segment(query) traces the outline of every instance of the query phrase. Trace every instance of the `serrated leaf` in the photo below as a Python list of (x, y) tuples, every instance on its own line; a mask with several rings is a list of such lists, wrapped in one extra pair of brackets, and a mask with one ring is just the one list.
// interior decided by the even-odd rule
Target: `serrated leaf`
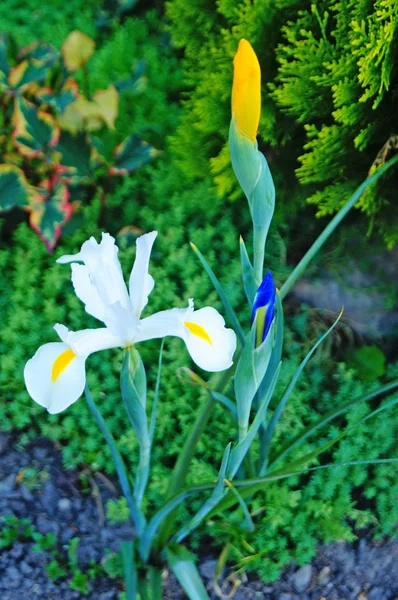
[(66, 68), (72, 72), (77, 70), (86, 64), (94, 52), (95, 46), (94, 40), (87, 35), (79, 31), (75, 30), (70, 33), (62, 45), (61, 51)]
[(109, 170), (109, 175), (125, 175), (131, 172), (150, 161), (154, 157), (158, 154), (158, 151), (134, 133), (121, 143), (115, 150), (115, 164)]
[(0, 210), (7, 210), (15, 206), (23, 207), (29, 204), (28, 199), (28, 191), (29, 185), (23, 172), (17, 166), (6, 164), (2, 164), (0, 167)]
[(29, 158), (33, 158), (41, 155), (48, 149), (56, 145), (58, 142), (60, 130), (52, 115), (43, 111), (37, 110), (35, 106), (21, 97), (15, 101), (15, 107), (13, 117), (14, 130), (12, 136), (14, 144), (20, 153)]
[(53, 180), (46, 180), (42, 182), (30, 199), (30, 216), (29, 220), (30, 226), (34, 229), (45, 244), (50, 252), (53, 250), (60, 236), (63, 225), (70, 220), (73, 212), (73, 207), (69, 202), (69, 192), (65, 183), (54, 178)]
[(63, 114), (68, 106), (76, 100), (78, 95), (78, 85), (76, 81), (72, 80), (67, 80), (59, 93), (55, 96), (52, 89), (48, 87), (43, 87), (36, 93), (36, 97), (42, 102), (55, 108), (59, 113)]
[(88, 135), (82, 132), (73, 135), (67, 131), (61, 131), (59, 142), (55, 149), (61, 153), (60, 164), (64, 167), (68, 167), (68, 171), (75, 175), (86, 176), (91, 173), (91, 159), (94, 150)]

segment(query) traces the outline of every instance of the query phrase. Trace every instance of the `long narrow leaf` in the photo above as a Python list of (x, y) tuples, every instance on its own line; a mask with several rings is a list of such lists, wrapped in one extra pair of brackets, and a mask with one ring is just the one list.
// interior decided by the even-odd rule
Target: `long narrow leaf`
[(297, 265), (281, 289), (281, 298), (283, 299), (306, 269), (307, 266), (343, 219), (347, 214), (356, 204), (364, 192), (370, 185), (374, 183), (389, 169), (398, 162), (398, 156), (395, 156), (376, 171), (376, 173), (369, 177), (361, 184), (343, 207), (338, 212), (333, 218)]
[(299, 366), (273, 414), (273, 415), (267, 427), (263, 438), (261, 455), (264, 461), (260, 469), (260, 474), (265, 474), (266, 462), (271, 442), (275, 429), (290, 396), (304, 368), (318, 347), (323, 342), (336, 326), (342, 315), (341, 311), (337, 318), (325, 334), (324, 333), (317, 342), (311, 349)]
[(159, 358), (157, 376), (155, 391), (154, 400), (152, 410), (150, 425), (149, 432), (150, 445), (152, 448), (154, 434), (156, 425), (156, 419), (158, 402), (159, 396), (161, 375), (162, 365), (163, 347), (164, 349), (165, 337), (162, 341), (159, 354)]
[(316, 431), (324, 426), (334, 419), (340, 416), (355, 406), (360, 403), (369, 401), (378, 396), (388, 392), (398, 387), (398, 379), (373, 391), (368, 394), (355, 399), (339, 407), (328, 412), (328, 413), (315, 423), (308, 426), (300, 433), (286, 444), (277, 454), (269, 465), (269, 469), (272, 467), (283, 458), (294, 448), (305, 440)]
[(260, 405), (253, 421), (245, 437), (235, 446), (231, 452), (231, 455), (228, 467), (228, 479), (233, 479), (235, 475), (246, 455), (264, 419), (264, 416), (273, 393), (279, 375), (280, 367), (280, 363), (275, 371), (275, 373), (269, 387), (261, 401)]
[(166, 553), (167, 559), (177, 579), (190, 600), (210, 600), (195, 564), (193, 555), (183, 546), (173, 545), (166, 548)]
[(252, 307), (257, 289), (257, 286), (255, 280), (253, 267), (250, 261), (243, 238), (240, 236), (240, 251), (242, 270), (242, 278), (244, 286), (245, 293), (250, 307)]
[(136, 600), (137, 596), (137, 574), (135, 562), (134, 557), (134, 548), (132, 540), (127, 542), (121, 542), (121, 551), (123, 563), (123, 567), (125, 578), (126, 600)]
[(176, 534), (175, 539), (179, 543), (198, 526), (212, 509), (220, 500), (222, 497), (225, 485), (225, 476), (230, 454), (231, 444), (228, 444), (224, 452), (217, 480), (217, 483), (211, 495), (202, 506), (196, 514), (187, 525), (186, 525)]
[(126, 499), (138, 535), (141, 534), (145, 526), (145, 518), (139, 509), (134, 498), (133, 494), (126, 472), (122, 458), (117, 448), (115, 441), (104, 420), (97, 408), (95, 404), (87, 384), (85, 385), (85, 394), (88, 406), (94, 417), (110, 449), (112, 457), (123, 493)]
[(226, 396), (216, 391), (210, 391), (211, 394), (213, 398), (222, 404), (227, 407), (237, 421), (238, 417), (238, 416), (236, 404)]
[(214, 273), (204, 257), (195, 244), (191, 243), (192, 248), (198, 257), (202, 265), (210, 279), (222, 302), (229, 318), (233, 328), (240, 342), (243, 346), (245, 342), (245, 334), (235, 313), (222, 287)]
[[(319, 455), (327, 450), (345, 436), (361, 424), (365, 422), (369, 419), (373, 417), (377, 414), (393, 406), (398, 403), (398, 395), (395, 398), (379, 407), (349, 427), (348, 427), (342, 432), (338, 435), (313, 451), (302, 457), (296, 461), (290, 464), (290, 468), (291, 467), (295, 468), (311, 461)], [(274, 461), (273, 465), (276, 463)]]

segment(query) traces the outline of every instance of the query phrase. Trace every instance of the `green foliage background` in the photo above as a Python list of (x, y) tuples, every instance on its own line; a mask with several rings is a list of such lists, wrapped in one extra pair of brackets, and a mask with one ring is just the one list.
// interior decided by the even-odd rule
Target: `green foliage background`
[[(221, 2), (174, 0), (167, 4), (172, 34), (155, 11), (114, 25), (90, 64), (92, 87), (106, 87), (110, 81), (130, 75), (132, 64), (142, 57), (147, 61), (148, 87), (140, 98), (124, 95), (115, 131), (106, 134), (105, 142), (113, 146), (132, 128), (164, 153), (154, 162), (122, 181), (104, 211), (99, 199), (82, 208), (84, 218), (78, 230), (65, 235), (52, 257), (24, 223), (16, 228), (11, 245), (3, 243), (0, 250), (0, 422), (3, 429), (19, 429), (22, 442), (41, 432), (62, 445), (66, 466), (91, 465), (93, 469), (112, 473), (110, 456), (82, 398), (61, 416), (50, 416), (30, 400), (23, 385), (23, 366), (42, 343), (57, 339), (51, 325), (59, 321), (74, 330), (96, 325), (72, 292), (69, 267), (54, 264), (58, 255), (74, 252), (86, 238), (106, 229), (115, 236), (124, 225), (134, 225), (145, 231), (160, 230), (150, 268), (156, 282), (146, 313), (185, 304), (193, 296), (198, 307), (209, 303), (221, 309), (217, 297), (188, 244), (193, 240), (215, 269), (241, 319), (249, 324), (239, 283), (238, 236), (249, 229), (249, 214), (231, 175), (225, 143), (229, 118), (231, 59), (240, 36), (250, 38), (259, 54), (268, 91), (264, 96), (260, 133), (277, 180), (278, 216), (272, 232), (267, 262), (283, 277), (283, 246), (278, 232), (289, 231), (286, 215), (293, 221), (305, 196), (291, 174), (298, 156), (304, 156), (309, 172), (306, 191), (327, 181), (315, 178), (321, 158), (338, 177), (339, 190), (315, 200), (323, 212), (333, 211), (365, 175), (389, 127), (360, 149), (352, 141), (362, 132), (366, 119), (375, 124), (391, 99), (385, 83), (364, 102), (352, 102), (351, 121), (345, 124), (334, 121), (333, 94), (328, 82), (311, 91), (311, 67), (304, 60), (319, 60), (318, 74), (324, 64), (314, 48), (327, 53), (316, 14), (296, 1)], [(318, 540), (353, 539), (352, 527), (373, 524), (376, 535), (392, 533), (398, 518), (396, 477), (390, 466), (367, 467), (359, 466), (332, 469), (270, 485), (254, 500), (253, 509), (259, 509), (255, 537), (245, 531), (239, 511), (209, 524), (216, 546), (233, 532), (237, 560), (249, 554), (247, 565), (271, 581), (288, 561), (306, 562), (312, 557)], [(185, 387), (176, 376), (177, 368), (190, 362), (182, 341), (168, 338), (165, 346), (164, 365), (148, 509), (163, 499), (169, 474), (202, 398), (194, 387)], [(276, 441), (278, 446), (326, 411), (368, 391), (369, 385), (358, 380), (355, 371), (335, 362), (325, 350), (312, 359), (283, 417)], [(137, 447), (135, 438), (127, 429), (117, 385), (122, 353), (113, 350), (89, 357), (87, 381), (131, 468), (135, 464)], [(369, 459), (398, 455), (395, 439), (397, 416), (387, 410), (340, 442), (324, 462)], [(214, 478), (233, 425), (228, 413), (218, 406), (200, 443), (189, 476), (191, 482)], [(53, 28), (40, 19), (39, 34), (32, 30), (25, 13), (20, 25), (7, 16), (11, 31), (27, 32), (27, 42), (39, 35), (59, 45), (69, 30), (77, 27), (93, 36), (93, 17), (98, 3), (90, 2), (84, 11), (76, 11), (78, 2), (70, 2)], [(278, 391), (279, 395), (317, 335), (310, 311), (289, 316), (285, 342), (286, 356)], [(307, 46), (298, 70), (307, 81), (306, 115), (292, 96), (294, 71), (287, 75), (289, 64), (277, 63), (290, 50), (297, 51), (299, 28), (308, 27)], [(362, 404), (323, 433), (325, 441), (366, 414), (371, 408)], [(140, 347), (153, 391), (159, 344), (156, 340)], [(134, 257), (134, 245), (120, 237), (120, 257), (127, 276)], [(319, 147), (325, 128), (341, 130), (333, 146)], [(352, 83), (346, 63), (352, 50), (340, 48), (342, 78)], [(310, 147), (306, 124), (319, 129)], [(330, 3), (331, 23), (336, 24), (338, 3)], [(172, 44), (184, 47), (184, 60), (179, 59)], [(329, 102), (315, 106), (321, 91)], [(397, 367), (389, 367), (388, 378), (398, 375)], [(316, 447), (311, 439), (299, 453)], [(367, 15), (365, 3), (359, 3), (357, 10)], [(324, 20), (325, 6), (317, 9)], [(199, 535), (192, 541), (200, 548)], [(226, 196), (237, 200), (228, 204)], [(246, 539), (253, 551), (247, 552)]]
[[(230, 167), (227, 143), (230, 110), (231, 62), (240, 38), (245, 37), (251, 42), (258, 56), (262, 70), (263, 93), (262, 112), (259, 130), (260, 142), (278, 182), (279, 201), (286, 207), (282, 214), (291, 216), (303, 196), (318, 207), (318, 216), (336, 212), (365, 177), (382, 148), (397, 130), (397, 112), (394, 108), (398, 84), (396, 64), (398, 54), (396, 0), (355, 1), (323, 0), (316, 2), (296, 0), (259, 0), (255, 1), (169, 0), (167, 6), (174, 41), (184, 52), (184, 74), (190, 88), (174, 143), (185, 172), (192, 177), (199, 177), (211, 167), (219, 192), (232, 198), (242, 197)], [(375, 225), (391, 248), (398, 239), (398, 213), (394, 197), (397, 179), (396, 173), (363, 196), (358, 206), (368, 215), (370, 229)], [(193, 149), (187, 159), (186, 147)], [(293, 169), (297, 176), (292, 180)]]

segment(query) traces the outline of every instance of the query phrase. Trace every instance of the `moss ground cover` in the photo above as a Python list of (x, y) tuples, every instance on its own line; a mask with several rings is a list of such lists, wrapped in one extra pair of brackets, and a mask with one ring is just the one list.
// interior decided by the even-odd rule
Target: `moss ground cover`
[[(105, 86), (116, 78), (128, 77), (133, 58), (147, 60), (148, 87), (140, 98), (124, 96), (114, 131), (107, 133), (102, 143), (111, 147), (123, 139), (126, 128), (134, 129), (164, 153), (153, 163), (123, 181), (104, 209), (99, 199), (83, 209), (83, 221), (64, 238), (52, 257), (24, 223), (16, 227), (11, 245), (3, 243), (0, 252), (0, 421), (3, 428), (21, 430), (21, 442), (41, 432), (62, 445), (65, 463), (71, 466), (83, 464), (107, 473), (112, 469), (106, 448), (82, 398), (65, 415), (50, 417), (29, 399), (23, 384), (22, 366), (44, 340), (56, 340), (50, 324), (61, 321), (73, 330), (95, 325), (71, 291), (69, 267), (54, 265), (56, 256), (74, 252), (91, 235), (98, 237), (102, 229), (116, 236), (126, 224), (147, 231), (155, 228), (160, 231), (151, 266), (157, 287), (151, 297), (151, 312), (172, 306), (183, 306), (192, 295), (198, 305), (211, 304), (220, 308), (217, 297), (188, 244), (192, 239), (216, 270), (234, 306), (241, 314), (243, 302), (239, 287), (238, 236), (248, 230), (246, 206), (240, 201), (231, 204), (217, 193), (208, 174), (208, 160), (223, 135), (212, 137), (223, 119), (214, 108), (199, 107), (196, 113), (181, 107), (180, 98), (187, 85), (199, 89), (187, 63), (181, 64), (172, 46), (168, 31), (154, 10), (143, 17), (127, 19), (122, 25), (115, 25), (97, 51), (90, 74), (94, 86)], [(237, 511), (229, 521), (220, 518), (211, 525), (215, 544), (227, 542), (232, 531), (235, 549), (234, 561), (248, 555), (247, 565), (269, 580), (291, 559), (304, 562), (311, 558), (318, 540), (353, 538), (352, 526), (374, 525), (378, 534), (391, 533), (398, 516), (394, 502), (398, 491), (392, 468), (362, 466), (329, 469), (308, 476), (270, 485), (254, 502), (256, 535), (250, 534), (242, 526), (242, 515)], [(175, 373), (189, 358), (180, 340), (167, 340), (149, 502), (155, 504), (165, 493), (168, 475), (202, 398), (196, 388), (184, 385)], [(296, 393), (286, 411), (278, 434), (277, 446), (331, 408), (367, 391), (354, 372), (341, 363), (336, 366), (329, 353), (317, 355), (302, 378)], [(117, 387), (121, 356), (117, 351), (90, 357), (89, 385), (111, 429), (120, 438), (120, 449), (131, 468), (136, 460), (136, 439), (130, 434), (123, 434), (124, 415)], [(386, 411), (341, 442), (327, 459), (341, 462), (394, 455), (396, 451), (393, 432), (398, 419)], [(220, 456), (231, 428), (230, 416), (220, 407), (216, 407), (208, 431), (203, 436), (190, 472), (190, 482), (214, 478), (218, 466), (213, 457)], [(316, 335), (309, 311), (289, 316), (286, 340), (287, 356), (283, 367), (283, 381), (287, 382)], [(92, 35), (94, 2), (84, 14), (72, 16), (67, 7), (54, 31), (59, 27), (59, 43), (69, 30), (78, 27)], [(270, 239), (271, 254), (266, 258), (282, 279), (285, 268), (280, 235), (275, 228)], [(155, 380), (159, 342), (150, 342), (141, 348), (152, 388)], [(132, 265), (134, 229), (120, 234), (121, 259), (125, 266)], [(369, 408), (362, 404), (346, 416), (350, 423), (364, 416)], [(287, 198), (288, 191), (281, 192), (280, 232), (292, 227), (284, 222), (283, 198)], [(340, 431), (343, 420), (324, 432), (324, 441)], [(210, 35), (219, 14), (205, 16)], [(9, 24), (21, 32), (25, 26), (34, 40), (27, 18), (21, 30), (17, 22)], [(195, 35), (191, 35), (192, 52), (201, 46)], [(390, 367), (389, 378), (398, 375), (396, 367)], [(176, 17), (172, 14), (175, 39), (177, 42)], [(311, 440), (299, 452), (312, 450)], [(50, 36), (51, 28), (45, 28), (39, 34)], [(226, 16), (232, 22), (234, 15), (230, 8)], [(195, 536), (197, 547), (200, 549), (200, 532)], [(266, 126), (263, 124), (263, 137), (266, 138)]]

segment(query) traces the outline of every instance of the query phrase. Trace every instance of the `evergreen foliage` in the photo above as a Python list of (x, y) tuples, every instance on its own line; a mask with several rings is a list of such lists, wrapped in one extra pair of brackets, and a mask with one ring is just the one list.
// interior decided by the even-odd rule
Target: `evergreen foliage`
[[(397, 74), (393, 67), (397, 59), (397, 25), (395, 0), (376, 0), (370, 3), (338, 0), (302, 3), (295, 0), (258, 0), (254, 2), (226, 0), (217, 3), (201, 0), (169, 0), (167, 6), (173, 37), (177, 45), (184, 49), (184, 74), (189, 90), (181, 123), (173, 141), (183, 169), (192, 177), (198, 177), (211, 166), (219, 192), (223, 197), (238, 198), (240, 194), (231, 170), (226, 142), (230, 115), (231, 60), (241, 36), (247, 38), (255, 48), (262, 68), (263, 102), (259, 136), (268, 149), (267, 157), (273, 173), (284, 180), (283, 190), (278, 184), (279, 215), (285, 202), (295, 212), (304, 194), (318, 207), (318, 216), (330, 214), (338, 210), (361, 181), (396, 149), (397, 118), (393, 103), (397, 93)], [(368, 190), (357, 206), (369, 216), (370, 229), (376, 224), (389, 248), (398, 240), (398, 213), (392, 196), (397, 179), (396, 171), (383, 182)], [(187, 157), (186, 147), (194, 149)], [(297, 180), (292, 181), (294, 169)]]

